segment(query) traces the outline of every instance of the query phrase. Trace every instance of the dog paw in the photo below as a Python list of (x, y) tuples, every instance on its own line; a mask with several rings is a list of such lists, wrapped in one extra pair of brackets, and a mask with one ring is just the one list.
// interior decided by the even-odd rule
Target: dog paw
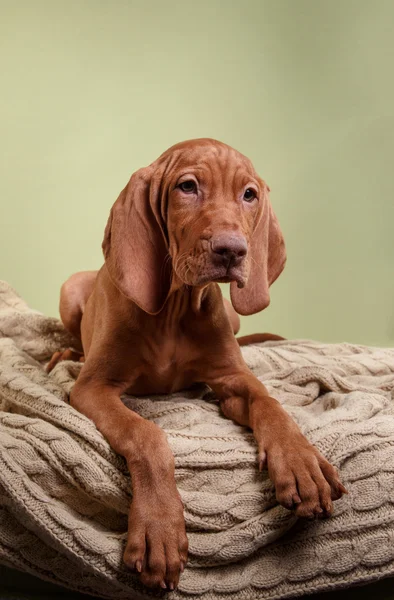
[(62, 361), (69, 360), (73, 361), (84, 362), (84, 357), (82, 353), (73, 350), (69, 348), (64, 351), (59, 351), (54, 353), (51, 359), (47, 365), (45, 369), (47, 373), (50, 373), (57, 364)]
[(260, 450), (260, 457), (266, 460), (269, 475), (275, 486), (277, 500), (283, 506), (294, 511), (297, 516), (309, 519), (329, 517), (333, 511), (333, 502), (348, 492), (341, 482), (337, 471), (300, 432), (286, 440), (286, 443), (272, 442), (267, 448)]
[(172, 591), (177, 587), (180, 575), (183, 571), (187, 561), (188, 545), (185, 528), (182, 503), (177, 490), (171, 499), (167, 500), (160, 499), (160, 492), (156, 491), (143, 497), (134, 497), (130, 510), (129, 519), (128, 538), (123, 558), (126, 565), (140, 573), (141, 582), (148, 587), (156, 587)]

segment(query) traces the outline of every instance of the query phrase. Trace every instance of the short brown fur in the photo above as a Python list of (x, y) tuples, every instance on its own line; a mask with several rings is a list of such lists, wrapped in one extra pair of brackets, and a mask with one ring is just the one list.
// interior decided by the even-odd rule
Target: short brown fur
[[(301, 433), (297, 425), (246, 366), (234, 335), (239, 329), (239, 314), (252, 314), (263, 309), (269, 304), (269, 287), (283, 269), (286, 257), (283, 237), (269, 200), (267, 185), (259, 178), (249, 160), (224, 144), (208, 138), (181, 143), (171, 148), (150, 166), (135, 173), (112, 208), (103, 243), (105, 263), (101, 270), (74, 274), (62, 287), (60, 311), (65, 327), (80, 340), (85, 362), (70, 395), (71, 405), (91, 419), (116, 451), (125, 457), (131, 474), (133, 494), (129, 517), (129, 532), (124, 554), (125, 564), (139, 572), (144, 585), (174, 589), (187, 560), (188, 547), (182, 504), (174, 479), (174, 460), (163, 430), (122, 405), (121, 394), (141, 395), (173, 392), (189, 387), (193, 382), (204, 381), (215, 391), (225, 416), (252, 429), (258, 446), (260, 468), (267, 466), (269, 475), (275, 484), (278, 501), (301, 517), (312, 518), (330, 516), (333, 501), (346, 492), (335, 470)], [(218, 282), (230, 282), (233, 307), (223, 299)], [(262, 337), (248, 336), (239, 341), (245, 343), (282, 338), (268, 335)], [(77, 358), (69, 352), (64, 356), (57, 352), (49, 366), (49, 370), (62, 358)]]

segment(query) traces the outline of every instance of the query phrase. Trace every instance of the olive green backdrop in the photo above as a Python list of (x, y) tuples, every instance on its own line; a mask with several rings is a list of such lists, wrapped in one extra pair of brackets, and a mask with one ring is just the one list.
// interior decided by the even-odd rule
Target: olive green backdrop
[(389, 0), (67, 0), (0, 0), (0, 151), (0, 278), (7, 280), (37, 309), (56, 316), (60, 283), (74, 271), (99, 267), (102, 261), (100, 244), (110, 206), (134, 170), (151, 162), (167, 147), (183, 139), (207, 136), (221, 139), (250, 157), (273, 191), (271, 197), (285, 234), (289, 256), (286, 270), (272, 289), (272, 304), (265, 312), (242, 320), (242, 332), (268, 330), (288, 336), (388, 345), (394, 343), (394, 81), (394, 2)]

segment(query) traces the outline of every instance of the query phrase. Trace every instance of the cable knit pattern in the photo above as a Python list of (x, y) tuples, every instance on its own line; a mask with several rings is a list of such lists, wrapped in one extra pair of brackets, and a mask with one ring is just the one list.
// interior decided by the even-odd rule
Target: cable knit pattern
[[(224, 418), (210, 390), (202, 385), (181, 393), (152, 399), (127, 397), (123, 400), (131, 409), (160, 425), (166, 432), (176, 460), (176, 479), (184, 504), (191, 556), (177, 590), (168, 596), (174, 600), (275, 599), (347, 586), (394, 574), (394, 349), (371, 348), (348, 344), (322, 344), (304, 340), (276, 342), (244, 348), (246, 363), (293, 417), (311, 440), (339, 470), (350, 495), (335, 503), (335, 514), (330, 520), (301, 522), (276, 502), (273, 486), (265, 473), (259, 473), (256, 467), (256, 446), (250, 431)], [(49, 377), (42, 368), (53, 352), (73, 344), (60, 322), (30, 309), (6, 283), (0, 283), (0, 562), (74, 589), (112, 599), (163, 597), (166, 593), (147, 590), (122, 564), (122, 551), (126, 536), (128, 507), (131, 500), (130, 478), (123, 458), (115, 454), (91, 421), (68, 405), (67, 396), (82, 365), (68, 361), (58, 364)]]

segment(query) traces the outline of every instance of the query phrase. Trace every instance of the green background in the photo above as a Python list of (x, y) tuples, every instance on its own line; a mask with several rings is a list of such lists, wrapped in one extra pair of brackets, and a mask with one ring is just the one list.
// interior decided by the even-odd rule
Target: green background
[(1, 69), (0, 112), (0, 277), (10, 282), (32, 307), (56, 316), (60, 284), (73, 272), (101, 266), (101, 239), (110, 207), (133, 171), (153, 161), (167, 147), (184, 139), (209, 136), (226, 142), (250, 157), (271, 188), (271, 198), (287, 241), (288, 263), (284, 273), (272, 289), (272, 304), (264, 313), (242, 319), (242, 332), (271, 331), (288, 337), (392, 345), (394, 341), (394, 179), (394, 34), (394, 1), (388, 0), (167, 0), (0, 1), (0, 65)]

